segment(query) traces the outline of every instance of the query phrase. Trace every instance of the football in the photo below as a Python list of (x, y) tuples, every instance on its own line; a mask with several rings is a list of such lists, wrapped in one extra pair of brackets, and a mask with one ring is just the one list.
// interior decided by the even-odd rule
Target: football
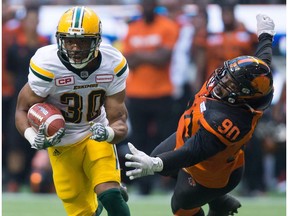
[(49, 137), (54, 135), (60, 128), (64, 128), (65, 126), (65, 120), (60, 110), (54, 106), (48, 103), (35, 103), (28, 111), (27, 116), (30, 126), (37, 132), (41, 124), (44, 123), (46, 127), (45, 134)]

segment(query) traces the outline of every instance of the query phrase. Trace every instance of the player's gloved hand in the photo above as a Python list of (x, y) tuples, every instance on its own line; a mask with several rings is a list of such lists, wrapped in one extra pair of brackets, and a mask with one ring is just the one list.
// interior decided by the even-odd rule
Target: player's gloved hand
[(111, 127), (107, 126), (106, 127), (101, 123), (92, 123), (94, 122), (90, 123), (91, 126), (90, 131), (92, 132), (92, 136), (89, 138), (98, 141), (104, 141), (111, 142), (113, 140), (114, 136), (114, 131)]
[(53, 136), (49, 137), (48, 138), (45, 134), (45, 123), (41, 124), (39, 128), (35, 138), (34, 137), (34, 142), (31, 143), (31, 148), (37, 149), (38, 150), (45, 149), (49, 147), (53, 146), (57, 144), (61, 141), (61, 139), (65, 134), (65, 129), (63, 128), (59, 129)]
[(125, 166), (128, 167), (132, 167), (136, 169), (128, 171), (127, 170), (126, 174), (129, 178), (131, 180), (141, 177), (149, 175), (154, 175), (155, 172), (159, 172), (163, 170), (163, 161), (158, 157), (151, 157), (146, 154), (143, 152), (138, 150), (130, 143), (128, 143), (128, 146), (132, 154), (127, 154), (126, 153), (125, 158), (132, 161), (125, 162)]
[(256, 16), (257, 22), (257, 33), (258, 37), (263, 33), (267, 33), (273, 36), (276, 34), (274, 21), (268, 16), (263, 14), (259, 14)]

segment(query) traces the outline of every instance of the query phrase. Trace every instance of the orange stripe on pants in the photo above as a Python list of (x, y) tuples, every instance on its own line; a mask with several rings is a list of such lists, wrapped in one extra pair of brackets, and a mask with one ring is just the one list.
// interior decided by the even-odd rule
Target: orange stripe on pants
[(173, 215), (176, 216), (192, 216), (199, 212), (200, 208), (199, 206), (198, 208), (189, 209), (189, 210), (180, 209)]

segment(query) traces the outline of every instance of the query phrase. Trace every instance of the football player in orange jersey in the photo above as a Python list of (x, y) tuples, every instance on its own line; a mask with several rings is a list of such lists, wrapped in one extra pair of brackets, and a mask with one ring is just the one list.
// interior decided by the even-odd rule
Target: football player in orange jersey
[(261, 117), (264, 110), (268, 108), (273, 97), (273, 80), (270, 68), (272, 56), (272, 41), (275, 33), (273, 20), (268, 16), (260, 14), (257, 17), (257, 33), (259, 41), (255, 56), (241, 56), (224, 62), (223, 67), (217, 68), (211, 76), (204, 84), (193, 100), (189, 101), (188, 106), (179, 121), (177, 131), (157, 146), (151, 154), (151, 157), (138, 150), (129, 142), (130, 153), (125, 156), (128, 161), (124, 164), (135, 169), (127, 171), (126, 175), (132, 180), (140, 177), (157, 173), (177, 178), (176, 184), (171, 203), (172, 212), (176, 216), (204, 216), (204, 210), (200, 207), (208, 203), (209, 207), (208, 216), (224, 216), (233, 215), (241, 205), (237, 199), (228, 194), (239, 184), (244, 168), (244, 147), (251, 138), (258, 121)]

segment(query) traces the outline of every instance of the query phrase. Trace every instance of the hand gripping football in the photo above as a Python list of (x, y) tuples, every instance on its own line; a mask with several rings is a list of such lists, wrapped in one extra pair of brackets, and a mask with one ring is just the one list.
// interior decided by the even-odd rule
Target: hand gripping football
[(45, 133), (49, 138), (49, 136), (53, 136), (60, 128), (64, 128), (65, 126), (65, 120), (59, 109), (52, 105), (48, 103), (35, 103), (28, 111), (27, 116), (30, 126), (36, 131), (38, 131), (39, 127), (42, 123), (45, 123), (46, 129)]

